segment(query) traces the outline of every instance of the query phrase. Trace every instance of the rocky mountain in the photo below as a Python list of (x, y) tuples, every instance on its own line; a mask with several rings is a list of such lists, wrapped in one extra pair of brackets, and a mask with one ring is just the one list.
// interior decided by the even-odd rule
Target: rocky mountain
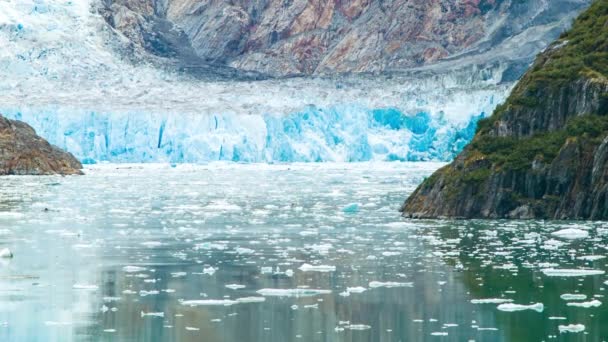
[(54, 174), (69, 175), (74, 175), (81, 174), (82, 165), (72, 154), (64, 152), (37, 135), (33, 128), (23, 122), (14, 120), (10, 120), (0, 115), (0, 175), (50, 175)]
[(281, 76), (392, 71), (434, 65), (443, 61), (452, 67), (461, 63), (487, 63), (499, 60), (512, 62), (518, 78), (537, 53), (569, 25), (574, 15), (588, 5), (588, 0), (331, 0), (104, 0), (98, 10), (109, 24), (127, 43), (129, 56), (135, 51), (144, 51), (150, 55), (174, 62), (182, 68), (230, 74), (231, 70), (248, 71), (260, 75)]
[(424, 181), (405, 203), (402, 209), (405, 216), (420, 218), (450, 217), (455, 218), (537, 218), (560, 219), (608, 219), (608, 0), (598, 0), (575, 21), (573, 28), (540, 55), (503, 105), (499, 106), (491, 117), (481, 121), (473, 141), (455, 160)]

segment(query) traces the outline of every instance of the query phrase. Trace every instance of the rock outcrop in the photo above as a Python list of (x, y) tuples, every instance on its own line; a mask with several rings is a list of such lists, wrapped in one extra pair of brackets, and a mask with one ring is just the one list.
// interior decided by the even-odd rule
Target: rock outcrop
[(483, 63), (498, 59), (516, 61), (519, 69), (529, 64), (537, 53), (563, 31), (577, 13), (589, 4), (591, 0), (456, 0), (294, 0), (290, 1), (278, 0), (104, 0), (104, 5), (99, 10), (108, 23), (136, 47), (142, 47), (153, 55), (176, 59), (184, 66), (198, 67), (210, 64), (276, 76), (392, 71), (431, 65), (449, 59), (451, 66), (461, 61)]
[(501, 105), (490, 118), (481, 121), (473, 141), (454, 161), (431, 176), (409, 197), (402, 208), (404, 216), (418, 218), (519, 218), (574, 219), (608, 219), (608, 0), (598, 0), (577, 19), (572, 29), (540, 55), (532, 67), (518, 84), (505, 104)]
[(51, 175), (55, 174), (68, 175), (77, 175), (81, 174), (82, 165), (72, 154), (64, 152), (37, 135), (33, 128), (26, 124), (20, 121), (10, 120), (0, 115), (0, 175)]

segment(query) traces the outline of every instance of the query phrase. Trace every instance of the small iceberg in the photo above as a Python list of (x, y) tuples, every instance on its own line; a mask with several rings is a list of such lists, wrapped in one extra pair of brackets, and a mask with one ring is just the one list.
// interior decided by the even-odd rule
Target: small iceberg
[(558, 328), (560, 333), (579, 333), (585, 331), (585, 326), (581, 324), (573, 324), (569, 325), (559, 325)]
[(546, 276), (555, 277), (578, 277), (587, 276), (602, 275), (606, 272), (601, 270), (585, 269), (562, 269), (549, 268), (541, 270)]
[(358, 212), (359, 210), (360, 204), (358, 203), (352, 203), (347, 205), (341, 210), (345, 213), (353, 214)]
[(0, 250), (0, 258), (13, 258), (14, 255), (13, 254), (11, 250), (7, 248), (4, 248)]
[(372, 288), (378, 288), (383, 287), (387, 288), (408, 287), (413, 287), (413, 283), (409, 282), (410, 283), (396, 282), (385, 282), (373, 281), (369, 283), (369, 287)]
[(316, 265), (304, 264), (298, 269), (304, 272), (333, 272), (336, 270), (336, 266), (322, 265)]
[(593, 301), (583, 302), (571, 302), (567, 303), (567, 306), (576, 307), (587, 308), (598, 307), (602, 305), (602, 302), (601, 302), (597, 300), (591, 300)]
[(155, 317), (164, 318), (164, 312), (150, 312), (146, 313), (142, 311), (141, 310), (140, 314), (142, 318), (145, 317)]
[(498, 305), (497, 309), (504, 312), (515, 312), (519, 311), (532, 310), (540, 313), (544, 311), (544, 306), (542, 303), (538, 303), (530, 305), (524, 305), (508, 303), (504, 303), (506, 304), (502, 304)]
[(352, 324), (344, 327), (345, 328), (351, 330), (355, 330), (359, 331), (372, 329), (371, 328), (371, 326), (363, 324)]
[(327, 294), (331, 294), (331, 290), (311, 289), (302, 289), (298, 288), (294, 289), (273, 289), (268, 288), (262, 289), (257, 291), (257, 293), (263, 296), (289, 297), (310, 297), (314, 296)]
[(226, 288), (234, 290), (242, 289), (246, 287), (245, 285), (237, 284), (229, 284), (224, 286), (226, 287)]
[(587, 296), (583, 294), (564, 294), (560, 296), (560, 298), (567, 301), (580, 300), (586, 300), (587, 298)]
[(552, 233), (550, 234), (554, 236), (562, 239), (573, 240), (580, 239), (584, 239), (589, 237), (589, 233), (587, 231), (575, 228), (566, 228), (568, 229), (563, 229)]
[(511, 299), (501, 298), (489, 298), (485, 299), (475, 299), (471, 300), (471, 303), (474, 304), (499, 304), (510, 303), (514, 300)]
[(83, 284), (74, 284), (73, 287), (73, 289), (80, 290), (89, 290), (94, 291), (98, 289), (98, 287), (97, 285)]
[(123, 271), (129, 273), (134, 273), (146, 271), (146, 268), (137, 266), (125, 266), (124, 268), (123, 266)]
[(189, 306), (193, 307), (198, 306), (230, 306), (238, 303), (238, 302), (234, 300), (223, 299), (219, 300), (212, 299), (208, 300), (189, 300), (181, 301), (181, 304), (185, 306)]

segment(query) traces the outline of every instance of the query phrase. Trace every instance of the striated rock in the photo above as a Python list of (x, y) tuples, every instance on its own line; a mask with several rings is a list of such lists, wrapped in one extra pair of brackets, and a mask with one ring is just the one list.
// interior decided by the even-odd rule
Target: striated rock
[(418, 218), (487, 218), (608, 219), (608, 0), (598, 0), (575, 23), (572, 29), (537, 58), (536, 62), (515, 88), (506, 103), (498, 107), (492, 117), (481, 121), (472, 143), (450, 164), (441, 169), (425, 181), (407, 200), (402, 208), (404, 216)]
[(77, 175), (81, 174), (82, 165), (72, 154), (64, 152), (37, 135), (33, 128), (22, 122), (7, 119), (0, 115), (0, 175), (50, 175), (54, 174), (69, 175)]
[(454, 66), (463, 61), (467, 63), (489, 63), (497, 59), (510, 61), (518, 65), (516, 69), (526, 66), (540, 50), (570, 25), (570, 19), (589, 4), (591, 0), (456, 0), (254, 0), (104, 0), (104, 4), (99, 10), (113, 28), (133, 43), (158, 56), (174, 58), (184, 65), (209, 63), (276, 76), (392, 71), (431, 65), (447, 60)]

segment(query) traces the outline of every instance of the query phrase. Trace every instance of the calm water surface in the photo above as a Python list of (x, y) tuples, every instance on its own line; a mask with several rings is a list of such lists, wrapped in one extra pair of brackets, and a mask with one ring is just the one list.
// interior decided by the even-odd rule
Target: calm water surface
[(602, 341), (608, 338), (608, 306), (605, 302), (608, 223), (451, 221), (405, 221), (398, 216), (397, 207), (422, 179), (441, 165), (426, 163), (394, 164), (327, 164), (280, 166), (240, 165), (180, 166), (103, 165), (89, 168), (85, 177), (9, 177), (0, 179), (0, 248), (11, 248), (14, 259), (0, 259), (0, 341), (262, 341), (274, 342), (297, 341)]

